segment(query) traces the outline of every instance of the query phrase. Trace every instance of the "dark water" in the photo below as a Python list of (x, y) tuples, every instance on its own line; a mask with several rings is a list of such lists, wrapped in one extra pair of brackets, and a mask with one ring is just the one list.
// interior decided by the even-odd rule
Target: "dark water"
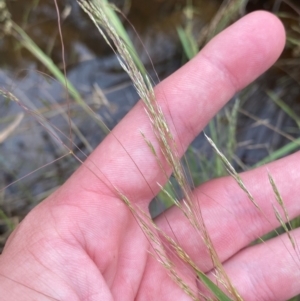
[[(62, 115), (61, 108), (66, 114), (66, 97), (65, 90), (60, 83), (46, 75), (50, 72), (16, 41), (11, 37), (4, 36), (0, 43), (0, 86), (12, 92), (19, 98), (22, 105), (1, 98), (0, 105), (0, 134), (19, 114), (24, 113), (24, 107), (38, 112), (39, 117), (25, 114), (20, 124), (4, 141), (0, 142), (0, 189), (25, 176), (24, 179), (0, 191), (0, 207), (6, 218), (0, 216), (0, 237), (7, 229), (7, 219), (14, 222), (25, 215), (29, 210), (61, 184), (80, 165), (71, 155), (52, 163), (52, 162), (67, 152), (62, 143), (53, 138), (54, 132), (64, 143), (68, 143), (64, 135), (68, 135), (69, 125)], [(119, 65), (118, 61), (88, 18), (79, 8), (75, 1), (59, 1), (60, 12), (71, 12), (62, 22), (64, 42), (65, 60), (70, 80), (93, 110), (99, 114), (107, 126), (111, 128), (128, 112), (138, 99), (132, 84)], [(142, 45), (131, 26), (126, 23), (131, 37), (152, 78), (158, 81), (151, 65), (153, 63), (161, 80), (180, 67), (185, 60), (175, 27), (186, 22), (185, 6), (187, 1), (131, 1), (131, 7), (127, 7), (128, 1), (116, 1), (137, 31), (143, 43)], [(299, 91), (298, 78), (292, 65), (282, 64), (262, 77), (246, 91), (236, 96), (241, 98), (243, 110), (272, 125), (281, 129), (294, 137), (298, 137), (297, 124), (267, 97), (266, 91), (271, 90), (283, 97), (295, 112), (299, 112)], [(23, 0), (21, 1), (6, 1), (12, 17), (51, 58), (58, 67), (63, 67), (62, 49), (59, 37), (56, 11), (52, 0), (35, 1)], [(237, 168), (251, 166), (288, 142), (288, 139), (243, 114), (239, 114), (236, 154), (242, 164), (236, 164)], [(86, 139), (88, 143), (84, 143), (79, 135), (74, 134), (73, 141), (83, 151), (87, 154), (100, 143), (105, 135), (104, 131), (76, 104), (72, 103), (70, 114), (78, 130)], [(220, 6), (220, 1), (199, 1), (192, 1), (195, 7), (194, 24), (199, 32), (212, 18)], [(250, 1), (245, 10), (249, 11), (263, 8), (271, 10), (276, 8), (276, 1)], [(201, 134), (194, 144), (194, 149), (209, 159), (211, 150)], [(217, 130), (220, 143), (226, 143), (226, 133), (221, 130), (229, 125), (224, 112), (219, 116)], [(204, 175), (199, 174), (199, 182), (215, 175), (211, 170)], [(109, 102), (103, 102), (98, 91), (100, 87)], [(291, 57), (292, 49), (287, 49), (284, 59)], [(63, 134), (53, 131), (53, 123)], [(37, 171), (34, 171), (48, 163), (52, 164)], [(75, 150), (76, 154), (84, 159), (81, 153)], [(232, 108), (234, 100), (227, 107)], [(197, 168), (203, 168), (200, 163)], [(296, 60), (297, 55), (291, 59)]]

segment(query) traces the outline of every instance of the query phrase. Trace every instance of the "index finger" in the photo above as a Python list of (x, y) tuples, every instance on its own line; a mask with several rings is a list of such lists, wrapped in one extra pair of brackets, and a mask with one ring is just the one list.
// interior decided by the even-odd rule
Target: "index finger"
[[(179, 151), (181, 156), (194, 138), (218, 111), (234, 94), (252, 81), (272, 65), (281, 53), (284, 43), (284, 28), (278, 19), (269, 13), (260, 11), (248, 15), (229, 27), (216, 37), (192, 60), (170, 77), (156, 87), (155, 94), (174, 136), (176, 144), (180, 146)], [(92, 154), (81, 168), (73, 176), (67, 184), (73, 186), (72, 192), (77, 194), (84, 190), (111, 194), (112, 185), (120, 190), (129, 197), (132, 202), (137, 202), (146, 208), (153, 197), (159, 190), (157, 183), (164, 184), (167, 180), (141, 134), (141, 132), (153, 143), (167, 173), (171, 172), (161, 154), (150, 122), (141, 102), (139, 102)], [(89, 169), (93, 170), (96, 175), (92, 175)], [(80, 186), (75, 184), (80, 182)]]

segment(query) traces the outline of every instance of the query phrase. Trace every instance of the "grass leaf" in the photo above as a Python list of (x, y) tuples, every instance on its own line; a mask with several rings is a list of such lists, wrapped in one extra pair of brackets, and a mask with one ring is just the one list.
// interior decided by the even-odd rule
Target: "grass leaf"
[(199, 278), (206, 286), (218, 299), (218, 301), (234, 301), (226, 295), (218, 286), (203, 273), (201, 271), (197, 270), (196, 273)]

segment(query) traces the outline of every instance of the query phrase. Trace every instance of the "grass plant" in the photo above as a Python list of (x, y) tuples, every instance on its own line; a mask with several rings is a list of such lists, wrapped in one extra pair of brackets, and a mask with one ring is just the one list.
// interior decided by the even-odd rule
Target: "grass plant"
[[(200, 232), (209, 250), (213, 263), (217, 270), (219, 280), (226, 285), (230, 294), (236, 300), (241, 300), (239, 295), (231, 283), (224, 270), (212, 243), (202, 218), (201, 214), (195, 206), (192, 198), (192, 194), (189, 185), (185, 176), (185, 172), (178, 156), (178, 152), (176, 144), (162, 111), (156, 99), (154, 91), (150, 80), (146, 74), (142, 74), (137, 66), (136, 66), (129, 47), (119, 34), (111, 22), (107, 10), (111, 9), (107, 3), (95, 0), (87, 2), (83, 0), (78, 0), (79, 4), (87, 13), (94, 22), (100, 32), (112, 49), (116, 48), (120, 63), (132, 80), (135, 87), (145, 106), (148, 117), (152, 124), (155, 135), (159, 143), (161, 151), (169, 166), (173, 170), (173, 174), (184, 196), (185, 201), (180, 203), (178, 199), (170, 197), (175, 205), (180, 209), (188, 219), (193, 227)], [(141, 227), (152, 243), (155, 253), (163, 265), (167, 269), (171, 276), (185, 292), (195, 300), (197, 300), (197, 294), (184, 284), (182, 279), (177, 273), (172, 264), (163, 254), (164, 247), (160, 241), (159, 237), (156, 233), (151, 231), (151, 226), (154, 227), (152, 222), (150, 227), (142, 218), (139, 214), (139, 210), (134, 208), (127, 197), (119, 192), (121, 198), (137, 218)], [(201, 275), (200, 279), (210, 290), (212, 283), (195, 265), (191, 263), (187, 254), (174, 242), (174, 248), (177, 253), (184, 262), (196, 270), (198, 275)], [(157, 159), (161, 167), (163, 166), (158, 157), (151, 141), (144, 137), (146, 142), (154, 155)], [(212, 291), (222, 295), (221, 290), (214, 288)], [(168, 181), (168, 172), (163, 170), (166, 175)], [(114, 47), (112, 46), (110, 41), (114, 42)], [(223, 301), (229, 299), (219, 299)], [(170, 242), (170, 238), (167, 238)]]
[[(132, 80), (140, 97), (144, 101), (145, 108), (153, 127), (155, 134), (160, 146), (160, 150), (171, 168), (184, 197), (184, 201), (182, 203), (161, 186), (162, 190), (175, 206), (180, 208), (193, 227), (198, 230), (210, 254), (213, 264), (216, 268), (217, 282), (222, 283), (227, 290), (229, 297), (220, 290), (199, 270), (182, 249), (165, 234), (162, 234), (172, 246), (176, 254), (188, 265), (196, 272), (200, 281), (207, 286), (218, 300), (243, 300), (231, 283), (224, 270), (212, 243), (202, 218), (201, 212), (201, 208), (195, 208), (193, 201), (191, 192), (187, 178), (179, 157), (176, 144), (157, 101), (150, 80), (145, 73), (141, 74), (138, 67), (134, 65), (134, 59), (129, 51), (130, 47), (118, 34), (113, 25), (109, 21), (108, 4), (96, 0), (88, 2), (80, 0), (78, 2), (91, 18), (109, 45), (114, 49), (120, 57), (120, 63)], [(170, 275), (187, 294), (197, 301), (197, 294), (193, 293), (191, 289), (184, 284), (174, 268), (172, 263), (164, 255), (163, 251), (166, 246), (162, 245), (156, 232), (150, 229), (153, 228), (160, 233), (160, 230), (149, 219), (147, 224), (143, 219), (146, 215), (144, 212), (140, 212), (138, 208), (134, 208), (129, 199), (119, 192), (121, 198), (137, 218), (141, 227), (152, 243), (152, 245), (159, 262), (166, 268)], [(239, 186), (247, 195), (249, 199), (257, 209), (263, 213), (249, 190), (244, 184), (241, 178), (227, 159), (220, 151), (212, 140), (206, 136), (209, 142), (215, 150), (218, 156), (218, 162), (222, 161), (230, 175), (234, 178)], [(286, 223), (287, 223), (291, 229), (291, 225), (286, 208), (275, 183), (271, 175), (269, 175), (270, 183), (272, 187), (277, 201), (284, 213), (284, 217), (281, 216), (278, 210), (274, 205), (274, 213), (284, 230), (288, 235), (293, 248), (296, 250), (296, 245), (294, 240), (290, 233)], [(186, 32), (179, 28), (178, 33), (183, 44), (188, 57), (192, 57), (195, 53), (196, 48)], [(235, 120), (229, 128), (230, 138), (227, 146), (230, 151), (231, 156), (233, 156), (236, 117), (238, 110), (238, 104), (234, 108), (231, 120)], [(241, 8), (245, 1), (238, 2), (228, 1), (226, 9), (231, 12)], [(155, 157), (159, 160), (153, 145), (142, 133), (145, 140)], [(213, 32), (218, 32), (209, 28), (206, 34), (209, 40)], [(213, 124), (211, 124), (210, 128), (212, 136), (216, 136)], [(218, 21), (211, 24), (220, 23), (219, 15), (215, 16)], [(114, 43), (114, 47), (110, 44), (110, 40)], [(168, 180), (168, 172), (164, 171)], [(160, 161), (159, 166), (164, 166)], [(223, 11), (219, 14), (223, 15)], [(169, 183), (172, 188), (171, 181)]]
[[(110, 4), (105, 0), (76, 0), (92, 20), (108, 44), (118, 56), (121, 65), (130, 77), (137, 91), (143, 102), (157, 140), (159, 144), (159, 150), (155, 149), (152, 142), (142, 133), (143, 138), (165, 174), (165, 183), (158, 183), (161, 188), (163, 197), (168, 206), (173, 205), (179, 208), (199, 234), (199, 239), (203, 240), (211, 257), (212, 262), (216, 270), (216, 277), (215, 281), (222, 284), (220, 287), (207, 277), (197, 266), (183, 249), (170, 237), (159, 229), (150, 216), (131, 203), (129, 198), (115, 187), (117, 193), (136, 218), (141, 228), (149, 239), (153, 248), (153, 254), (166, 270), (175, 282), (194, 300), (210, 300), (208, 296), (200, 295), (186, 284), (178, 272), (175, 265), (165, 254), (165, 249), (171, 249), (178, 259), (190, 268), (201, 282), (213, 294), (214, 299), (222, 301), (243, 300), (232, 284), (224, 269), (212, 242), (202, 217), (201, 208), (195, 206), (192, 194), (189, 176), (187, 175), (190, 171), (193, 177), (198, 177), (197, 171), (190, 169), (188, 172), (178, 155), (178, 148), (161, 109), (156, 99), (151, 80), (138, 56), (136, 51), (117, 15), (118, 9)], [(239, 100), (237, 100), (230, 111), (227, 107), (224, 114), (229, 122), (225, 141), (220, 137), (218, 129), (220, 122), (220, 116), (211, 122), (206, 131), (210, 135), (207, 139), (215, 151), (215, 158), (211, 166), (204, 168), (207, 173), (202, 176), (204, 181), (212, 176), (223, 176), (227, 170), (257, 209), (261, 210), (250, 192), (233, 166), (231, 162), (235, 160), (236, 134), (238, 113), (242, 111)], [(193, 57), (199, 46), (225, 27), (245, 5), (248, 1), (226, 1), (212, 22), (205, 29), (200, 36), (197, 46), (189, 28), (178, 28), (178, 33), (188, 58)], [(80, 95), (64, 75), (17, 24), (10, 20), (4, 27), (9, 29), (13, 36), (19, 40), (23, 46), (36, 56), (61, 83), (66, 86), (69, 93), (75, 100), (90, 116), (95, 115), (82, 99)], [(282, 198), (273, 178), (269, 174), (269, 180), (278, 205), (274, 207), (274, 213), (283, 229), (288, 235), (293, 248), (299, 253), (298, 247), (290, 231), (296, 225), (290, 219)], [(256, 164), (261, 165), (285, 155), (299, 147), (300, 140), (290, 137), (292, 141), (288, 144)], [(268, 91), (269, 96), (299, 125), (299, 117), (277, 97), (272, 91)], [(16, 128), (22, 117), (20, 114), (4, 131), (0, 132), (0, 143)], [(163, 163), (159, 160), (158, 151), (162, 153), (170, 168), (175, 182), (169, 179), (170, 175), (163, 167)], [(54, 133), (52, 135), (64, 146), (65, 152), (64, 156), (72, 155), (76, 157), (70, 146), (62, 142), (60, 138)], [(90, 151), (91, 147), (71, 120), (69, 124)], [(1, 89), (0, 93), (5, 97), (20, 104), (20, 100), (12, 93)], [(53, 128), (48, 127), (48, 121), (38, 116), (39, 122), (53, 133)], [(10, 224), (9, 218), (0, 209), (0, 218)], [(65, 119), (70, 120), (68, 115), (63, 109), (59, 114), (63, 115)], [(31, 110), (25, 107), (25, 111), (35, 114), (37, 110)], [(187, 161), (196, 160), (192, 155)], [(193, 153), (193, 149), (189, 149), (188, 154)], [(102, 124), (100, 117), (95, 118)], [(179, 200), (182, 194), (184, 201)], [(218, 146), (220, 142), (222, 151)], [(180, 186), (180, 194), (177, 192)]]

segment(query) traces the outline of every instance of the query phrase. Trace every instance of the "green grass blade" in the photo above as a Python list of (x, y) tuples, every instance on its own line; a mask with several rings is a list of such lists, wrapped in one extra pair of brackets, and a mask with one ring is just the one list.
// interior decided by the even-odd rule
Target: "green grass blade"
[[(101, 2), (105, 5), (101, 5), (111, 23), (114, 27), (119, 36), (127, 46), (130, 53), (136, 65), (144, 77), (147, 73), (146, 70), (138, 55), (132, 42), (127, 33), (127, 32), (122, 23), (116, 12), (117, 8), (112, 5), (106, 0), (101, 0)], [(97, 7), (99, 0), (92, 0), (92, 1), (96, 7)]]
[(1, 208), (0, 210), (0, 220), (3, 220), (9, 229), (10, 230), (14, 230), (15, 226), (13, 223)]
[(100, 126), (104, 133), (108, 133), (108, 130), (98, 115), (95, 114), (84, 101), (77, 90), (72, 84), (64, 75), (54, 63), (35, 43), (27, 34), (23, 29), (16, 24), (17, 23), (12, 22), (13, 29), (17, 34), (17, 36), (14, 35), (17, 40), (19, 40), (23, 47), (24, 47), (36, 57), (53, 75), (61, 84), (67, 88), (69, 93), (80, 106), (90, 115), (96, 120), (99, 126)]
[(257, 167), (275, 160), (280, 158), (286, 155), (291, 152), (292, 152), (300, 147), (300, 138), (299, 138), (294, 141), (289, 143), (281, 148), (271, 153), (271, 154), (255, 164), (253, 167)]
[(234, 301), (226, 295), (218, 286), (203, 273), (201, 271), (197, 270), (196, 272), (198, 277), (207, 288), (219, 299), (216, 300), (221, 301)]
[(299, 128), (300, 128), (300, 117), (294, 112), (292, 108), (285, 103), (277, 94), (272, 91), (269, 90), (265, 92), (267, 93), (267, 94), (270, 98), (273, 101), (290, 117), (296, 122)]
[(233, 158), (235, 153), (236, 145), (236, 135), (238, 116), (238, 110), (240, 105), (240, 101), (238, 98), (235, 102), (233, 107), (231, 111), (225, 110), (225, 111), (229, 125), (228, 129), (228, 133), (227, 150), (227, 156), (231, 162)]
[(187, 56), (188, 60), (192, 59), (198, 52), (198, 47), (196, 41), (193, 36), (188, 33), (186, 29), (185, 31), (182, 27), (177, 27), (177, 32), (183, 48), (186, 56)]
[(299, 46), (300, 46), (300, 41), (297, 39), (291, 37), (287, 37), (287, 42), (289, 42), (294, 45)]
[(66, 79), (64, 75), (53, 62), (35, 43), (27, 34), (26, 32), (15, 23), (13, 23), (13, 27), (18, 34), (20, 35), (21, 39), (21, 44), (35, 56), (50, 72), (54, 75), (57, 80), (65, 85), (66, 84), (67, 84), (70, 95), (79, 103), (83, 103), (83, 101), (80, 95), (73, 85)]
[[(212, 160), (214, 164), (214, 176), (217, 177), (223, 176), (225, 174), (225, 170), (224, 170), (222, 161), (220, 157), (215, 153), (214, 155), (214, 159)], [(217, 132), (217, 125), (216, 127), (217, 122), (218, 114), (217, 114), (214, 119), (211, 120), (208, 125), (213, 142), (214, 140), (217, 144), (219, 140)]]

